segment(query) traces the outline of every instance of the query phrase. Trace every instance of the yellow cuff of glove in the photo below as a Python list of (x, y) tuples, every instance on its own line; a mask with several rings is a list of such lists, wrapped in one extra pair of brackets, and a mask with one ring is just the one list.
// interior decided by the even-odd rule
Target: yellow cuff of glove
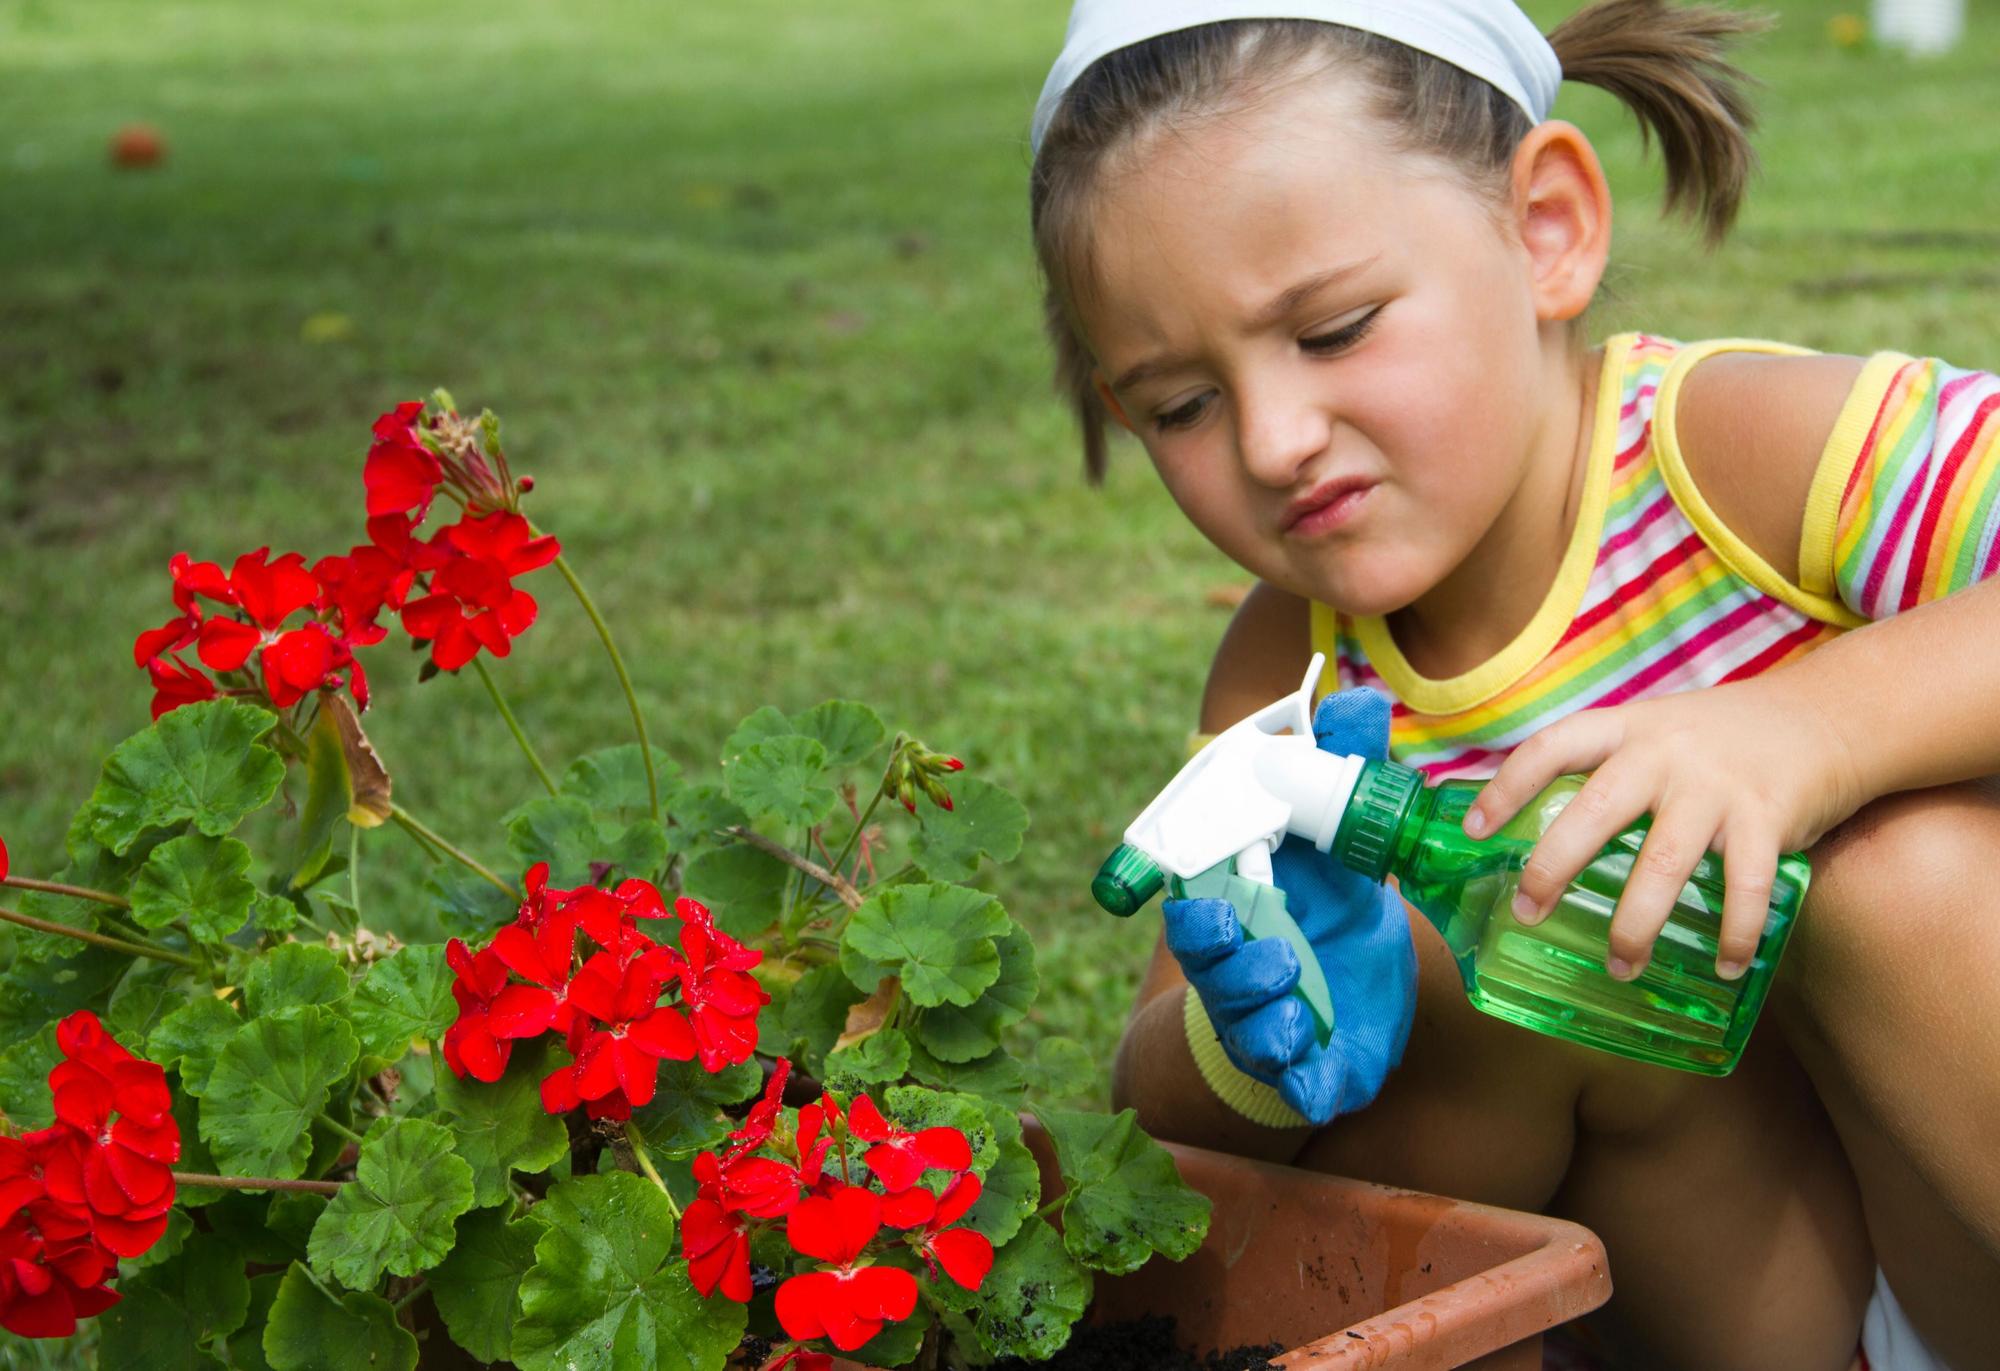
[(1275, 1088), (1243, 1073), (1229, 1060), (1198, 994), (1189, 986), (1184, 994), (1184, 1027), (1193, 1059), (1204, 1081), (1221, 1102), (1252, 1123), (1274, 1128), (1307, 1127), (1309, 1121), (1286, 1104)]

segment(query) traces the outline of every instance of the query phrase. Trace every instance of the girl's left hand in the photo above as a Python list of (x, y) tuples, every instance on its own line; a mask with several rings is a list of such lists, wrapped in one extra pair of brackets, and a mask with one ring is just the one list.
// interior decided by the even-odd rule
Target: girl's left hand
[(1866, 802), (1847, 745), (1829, 719), (1783, 683), (1783, 672), (1768, 677), (1573, 714), (1533, 734), (1513, 751), (1477, 796), (1463, 820), (1467, 834), (1478, 839), (1498, 830), (1544, 787), (1563, 774), (1589, 772), (1590, 778), (1543, 834), (1523, 866), (1513, 913), (1526, 925), (1545, 918), (1565, 888), (1614, 836), (1647, 812), (1654, 817), (1612, 920), (1607, 971), (1625, 981), (1640, 974), (1681, 890), (1706, 850), (1722, 854), (1726, 889), (1717, 961), (1717, 974), (1733, 980), (1747, 968), (1760, 939), (1780, 853), (1805, 848)]

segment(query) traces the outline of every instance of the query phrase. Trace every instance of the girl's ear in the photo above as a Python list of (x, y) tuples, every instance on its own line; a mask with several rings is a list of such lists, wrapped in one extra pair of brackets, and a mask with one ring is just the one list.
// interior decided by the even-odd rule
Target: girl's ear
[(1607, 264), (1611, 240), (1612, 215), (1609, 189), (1596, 153), (1582, 131), (1567, 121), (1551, 120), (1534, 127), (1515, 151), (1512, 169), (1514, 227), (1528, 256), (1532, 274), (1531, 291), (1540, 321), (1569, 320), (1583, 313), (1593, 297)]
[(1136, 432), (1125, 412), (1101, 373), (1093, 371), (1091, 375), (1091, 382), (1100, 401), (1113, 419), (1129, 432)]

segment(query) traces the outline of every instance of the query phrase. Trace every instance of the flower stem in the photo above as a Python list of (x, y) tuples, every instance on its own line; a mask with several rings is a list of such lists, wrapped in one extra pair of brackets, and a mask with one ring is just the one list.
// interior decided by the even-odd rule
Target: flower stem
[(625, 1127), (625, 1135), (632, 1148), (635, 1160), (643, 1172), (660, 1190), (666, 1197), (677, 1223), (681, 1218), (681, 1210), (649, 1157), (643, 1135), (636, 1124), (628, 1120)]
[(555, 795), (558, 788), (522, 729), (507, 700), (482, 659), (475, 655), (472, 664), (525, 756), (550, 795)]
[(29, 890), (89, 900), (123, 909), (131, 908), (129, 899), (111, 893), (65, 884), (10, 875), (0, 879), (0, 885), (7, 885)]
[(427, 1281), (420, 1277), (416, 1284), (408, 1291), (394, 1302), (393, 1307), (395, 1312), (400, 1313), (417, 1298), (427, 1290)]
[(361, 921), (361, 906), (358, 871), (359, 859), (358, 850), (360, 826), (350, 824), (350, 845), (348, 875), (349, 879), (349, 901), (354, 910), (354, 916), (358, 927)]
[(808, 858), (745, 826), (735, 825), (723, 831), (772, 856), (801, 873), (810, 876), (833, 891), (850, 911), (858, 909), (863, 902), (862, 896), (852, 885), (835, 871), (822, 867)]
[(250, 1190), (283, 1191), (295, 1191), (333, 1195), (339, 1192), (344, 1182), (331, 1181), (218, 1175), (175, 1171), (170, 1174), (177, 1185)]
[(452, 845), (435, 832), (417, 820), (399, 805), (392, 805), (391, 817), (403, 828), (421, 841), (427, 843), (460, 863), (511, 897), (518, 893), (474, 858)]
[[(867, 808), (862, 814), (852, 833), (844, 844), (840, 854), (833, 864), (833, 869), (838, 872), (842, 867), (865, 831), (869, 820), (884, 797), (883, 784), (878, 784)], [(889, 768), (893, 766), (897, 752), (903, 744), (904, 738), (900, 733), (891, 746), (889, 764), (885, 767), (883, 782), (887, 780)]]
[(339, 1136), (358, 1145), (363, 1142), (363, 1136), (334, 1119), (323, 1111), (315, 1114), (315, 1120)]
[(127, 954), (171, 962), (192, 968), (201, 966), (196, 959), (155, 945), (124, 940), (19, 913), (10, 909), (0, 908), (0, 919), (42, 932), (60, 935)]
[(596, 629), (609, 655), (626, 697), (633, 718), (648, 782), (651, 813), (656, 823), (662, 819), (657, 779), (644, 720), (629, 675), (608, 627), (591, 597), (563, 556), (558, 555), (553, 563), (567, 582)]

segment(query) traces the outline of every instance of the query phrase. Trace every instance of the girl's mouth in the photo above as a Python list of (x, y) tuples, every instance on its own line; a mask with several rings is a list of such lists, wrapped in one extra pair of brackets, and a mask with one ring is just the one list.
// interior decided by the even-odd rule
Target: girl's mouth
[(1329, 481), (1291, 505), (1282, 519), (1281, 531), (1290, 537), (1308, 539), (1323, 535), (1343, 526), (1353, 518), (1375, 484), (1358, 476)]

